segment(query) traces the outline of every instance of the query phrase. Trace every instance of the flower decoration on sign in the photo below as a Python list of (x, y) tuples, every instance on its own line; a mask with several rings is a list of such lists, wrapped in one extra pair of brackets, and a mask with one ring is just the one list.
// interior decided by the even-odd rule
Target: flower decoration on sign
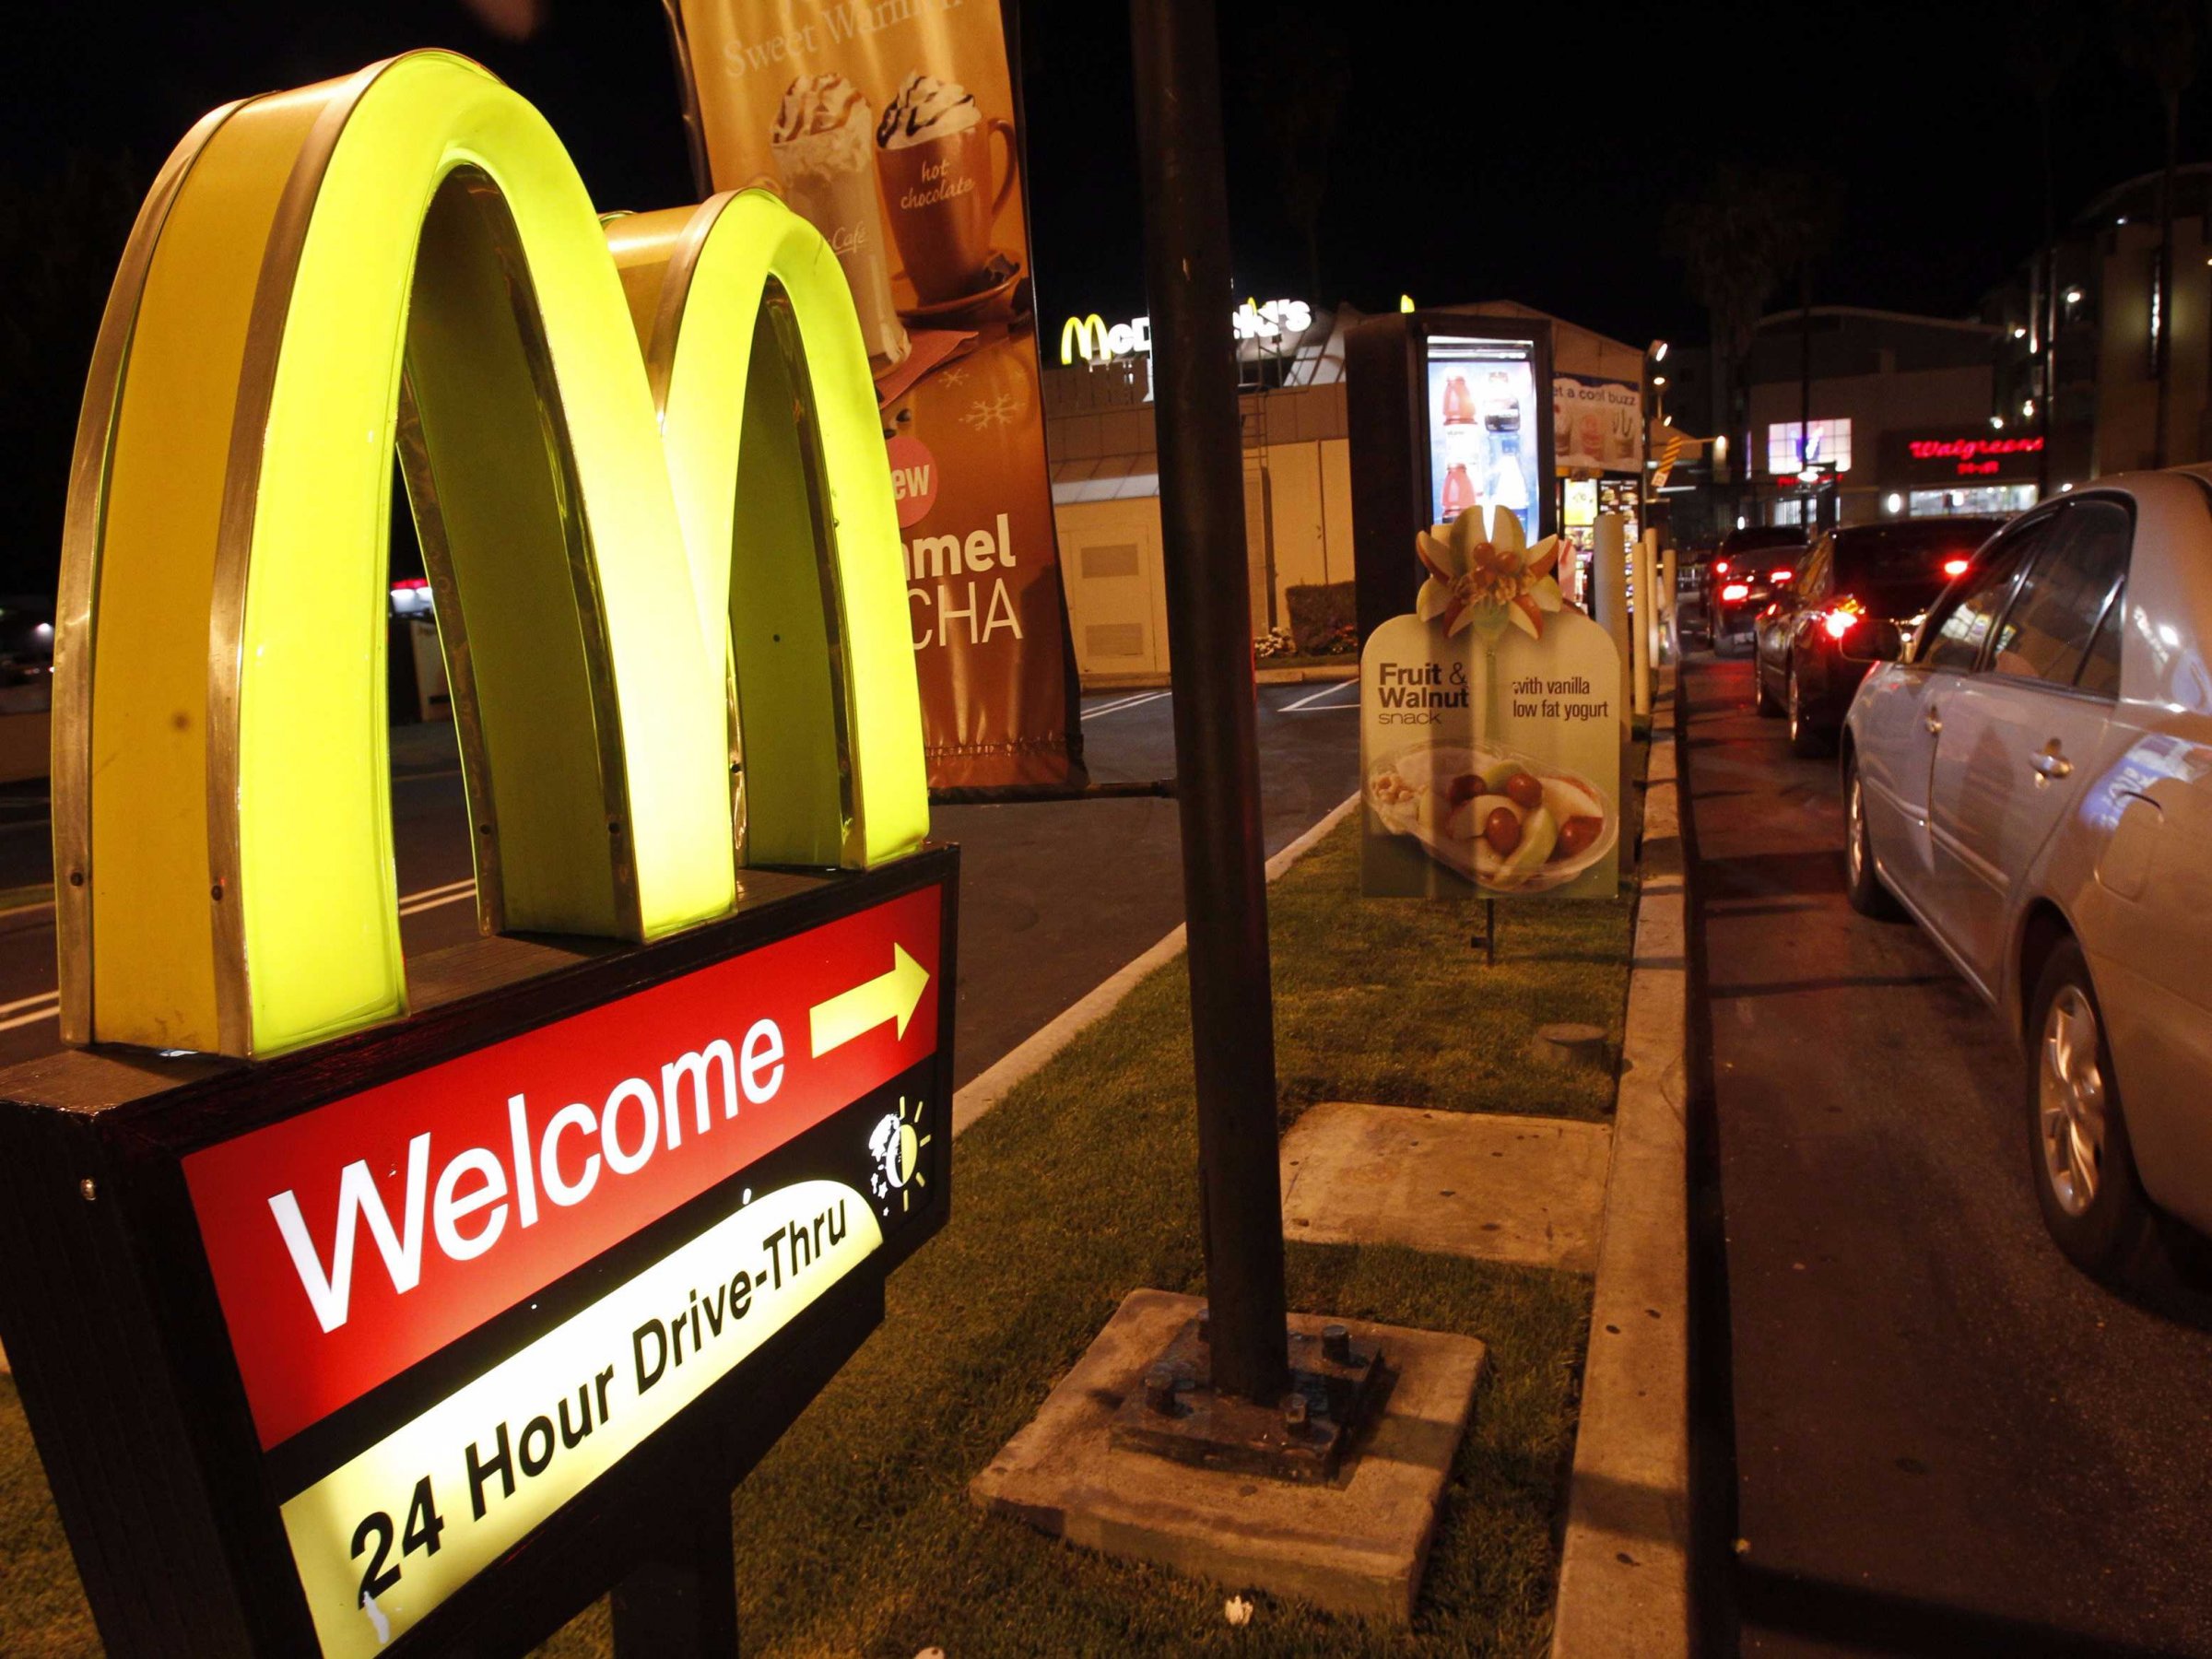
[(1417, 534), (1417, 554), (1428, 575), (1417, 597), (1416, 613), (1424, 620), (1442, 619), (1448, 638), (1472, 627), (1494, 641), (1509, 623), (1541, 640), (1546, 614), (1559, 611), (1563, 602), (1554, 571), (1559, 555), (1558, 536), (1547, 536), (1530, 547), (1516, 514), (1499, 507), (1486, 529), (1484, 509), (1479, 505), (1464, 510), (1451, 522)]

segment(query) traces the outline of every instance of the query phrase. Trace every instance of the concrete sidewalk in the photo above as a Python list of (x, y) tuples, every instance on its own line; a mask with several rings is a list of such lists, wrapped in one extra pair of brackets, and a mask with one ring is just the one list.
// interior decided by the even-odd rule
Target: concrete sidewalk
[(1668, 1659), (1690, 1650), (1690, 1535), (1688, 1377), (1688, 1259), (1686, 1103), (1687, 971), (1683, 860), (1677, 814), (1676, 720), (1678, 694), (1671, 686), (1655, 700), (1643, 810), (1641, 887), (1604, 1227), (1598, 1259), (1554, 1630), (1554, 1659)]

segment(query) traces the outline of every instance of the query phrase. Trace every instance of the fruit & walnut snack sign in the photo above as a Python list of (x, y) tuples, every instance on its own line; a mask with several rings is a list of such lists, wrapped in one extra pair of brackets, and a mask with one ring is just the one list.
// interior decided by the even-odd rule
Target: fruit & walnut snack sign
[(1475, 507), (1418, 536), (1417, 555), (1426, 574), (1413, 613), (1389, 618), (1371, 633), (1361, 657), (1362, 888), (1368, 897), (1611, 897), (1618, 888), (1619, 830), (1619, 658), (1606, 630), (1562, 600), (1554, 572), (1559, 542), (1548, 535), (1531, 547), (1512, 512)]

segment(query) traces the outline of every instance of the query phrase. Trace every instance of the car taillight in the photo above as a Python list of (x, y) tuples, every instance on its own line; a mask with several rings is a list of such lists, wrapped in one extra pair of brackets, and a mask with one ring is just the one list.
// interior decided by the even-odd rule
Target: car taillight
[(1713, 561), (1712, 568), (1714, 574), (1724, 576), (1727, 574), (1731, 567), (1729, 561), (1724, 559), (1717, 559)]
[(1944, 561), (1941, 567), (1942, 573), (1947, 579), (1955, 579), (1966, 573), (1971, 564), (1970, 559), (1962, 557), (1954, 557)]
[(1748, 597), (1749, 589), (1747, 584), (1740, 582), (1729, 582), (1721, 589), (1721, 598), (1725, 602), (1737, 602)]
[(1847, 610), (1834, 610), (1827, 613), (1822, 619), (1823, 629), (1832, 640), (1841, 641), (1862, 618), (1859, 613)]
[(1772, 571), (1769, 579), (1771, 583), (1778, 585), (1789, 582), (1794, 579), (1794, 570), (1783, 567)]

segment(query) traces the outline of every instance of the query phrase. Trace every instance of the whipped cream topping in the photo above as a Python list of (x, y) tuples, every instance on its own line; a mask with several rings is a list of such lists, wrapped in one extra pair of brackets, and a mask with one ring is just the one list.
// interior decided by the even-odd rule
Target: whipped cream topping
[(909, 74), (886, 109), (877, 132), (877, 144), (886, 149), (902, 148), (954, 134), (975, 125), (982, 118), (973, 98), (962, 86), (915, 71)]
[(840, 73), (829, 72), (795, 78), (783, 95), (771, 135), (772, 143), (784, 144), (804, 136), (822, 135), (837, 131), (852, 120), (856, 110), (865, 112), (866, 103), (859, 89)]

